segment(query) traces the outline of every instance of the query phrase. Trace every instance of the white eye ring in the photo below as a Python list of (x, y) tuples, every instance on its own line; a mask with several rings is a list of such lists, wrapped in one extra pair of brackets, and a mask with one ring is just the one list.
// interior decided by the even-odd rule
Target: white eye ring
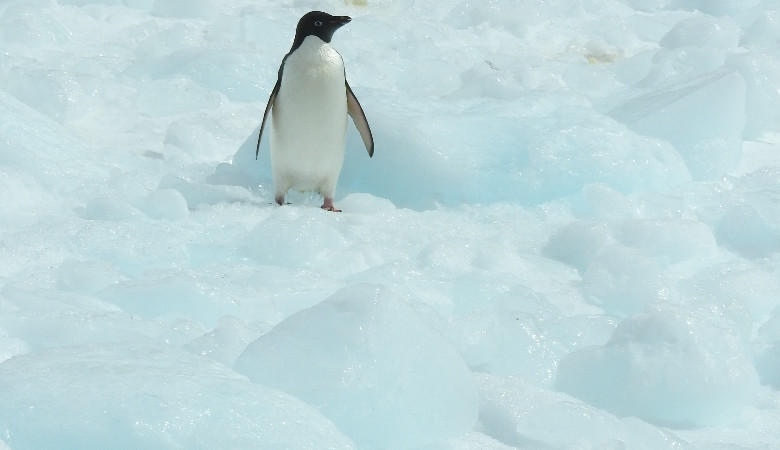
[(323, 22), (321, 21), (315, 21), (314, 24), (315, 26), (319, 27), (323, 25)]

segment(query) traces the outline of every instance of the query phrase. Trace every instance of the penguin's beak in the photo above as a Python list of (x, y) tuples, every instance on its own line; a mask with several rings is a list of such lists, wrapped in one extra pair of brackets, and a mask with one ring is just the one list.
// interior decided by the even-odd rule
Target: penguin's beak
[(340, 27), (350, 22), (351, 18), (348, 16), (333, 16), (330, 21), (334, 26)]

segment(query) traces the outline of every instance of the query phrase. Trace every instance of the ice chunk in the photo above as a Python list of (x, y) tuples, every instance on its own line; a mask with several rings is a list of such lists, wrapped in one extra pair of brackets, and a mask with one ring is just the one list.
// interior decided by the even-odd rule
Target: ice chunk
[[(709, 266), (680, 286), (681, 291), (687, 298), (696, 299), (703, 302), (712, 301), (722, 306), (725, 315), (741, 314), (747, 316), (743, 321), (744, 325), (740, 327), (744, 332), (744, 337), (748, 339), (753, 331), (752, 322), (768, 316), (780, 303), (780, 277), (765, 268), (736, 266), (729, 264), (721, 266)], [(740, 305), (748, 311), (739, 312)]]
[(733, 14), (734, 15), (754, 7), (762, 2), (762, 0), (745, 0), (738, 2), (734, 2), (730, 0), (677, 0), (672, 3), (674, 7), (694, 11), (699, 11), (709, 15), (721, 16)]
[[(517, 375), (541, 384), (550, 384), (554, 376), (556, 361), (562, 351), (561, 346), (548, 340), (544, 322), (538, 321), (530, 314), (520, 311), (497, 307), (495, 312), (484, 309), (477, 309), (470, 313), (462, 315), (450, 323), (445, 331), (446, 335), (458, 349), (472, 370), (497, 375)], [(540, 309), (544, 307), (541, 301), (535, 302), (531, 299), (524, 298), (517, 301), (526, 301)], [(500, 303), (503, 299), (496, 299), (495, 303)], [(481, 299), (472, 299), (476, 304)]]
[(344, 199), (339, 202), (339, 206), (345, 211), (358, 213), (375, 214), (391, 213), (396, 209), (391, 200), (373, 196), (366, 193), (357, 193), (347, 195)]
[[(189, 104), (200, 107), (218, 107), (221, 100), (217, 93), (223, 93), (231, 102), (259, 102), (267, 100), (268, 91), (262, 91), (258, 85), (257, 74), (269, 70), (257, 54), (246, 51), (242, 52), (195, 49), (191, 47), (185, 47), (159, 57), (151, 57), (139, 60), (124, 72), (128, 75), (140, 78), (149, 78), (156, 80), (146, 98), (150, 106), (150, 113), (167, 112), (160, 98), (155, 103), (153, 95), (163, 93), (167, 86), (175, 91), (177, 101), (169, 107), (175, 112)], [(153, 54), (163, 51), (152, 48)], [(192, 88), (193, 83), (199, 87)]]
[(481, 408), (479, 420), (486, 433), (504, 442), (520, 448), (562, 448), (647, 449), (677, 448), (684, 443), (672, 433), (660, 430), (644, 422), (631, 418), (620, 418), (564, 394), (541, 389), (518, 377), (508, 377), (500, 378), (487, 375), (479, 375)]
[(724, 50), (734, 49), (738, 46), (741, 30), (739, 26), (728, 18), (716, 18), (704, 16), (698, 16), (681, 20), (662, 38), (659, 44), (663, 47), (668, 48), (695, 47), (713, 47)]
[(33, 108), (60, 122), (65, 121), (74, 102), (82, 93), (80, 85), (72, 74), (62, 72), (49, 68), (31, 65), (12, 67), (6, 77), (4, 88), (18, 99)]
[(140, 207), (148, 217), (155, 219), (183, 220), (189, 217), (189, 211), (187, 202), (183, 196), (178, 190), (172, 189), (158, 189), (145, 198)]
[(216, 180), (224, 180), (223, 184), (230, 183), (255, 187), (262, 184), (272, 186), (272, 177), (270, 163), (270, 140), (267, 125), (264, 131), (265, 136), (262, 141), (258, 150), (257, 146), (260, 127), (259, 123), (235, 152), (230, 163), (222, 163), (216, 169), (212, 178)]
[(109, 5), (120, 5), (124, 2), (121, 0), (64, 0), (59, 3), (69, 5), (83, 6), (90, 5), (102, 4)]
[(205, 114), (200, 114), (188, 119), (175, 121), (169, 126), (163, 144), (176, 146), (196, 159), (201, 159), (212, 161), (229, 155), (219, 139), (226, 134), (222, 125)]
[(93, 294), (121, 280), (122, 276), (117, 268), (105, 261), (97, 260), (88, 260), (84, 261), (72, 260), (67, 260), (62, 263), (58, 270), (58, 287), (64, 290), (88, 294)]
[(716, 253), (716, 241), (709, 227), (701, 222), (690, 220), (644, 220), (627, 220), (619, 228), (616, 234), (619, 241), (628, 246), (641, 249), (648, 255), (659, 258), (663, 262), (674, 263), (688, 259), (712, 256)]
[[(746, 124), (743, 137), (750, 139), (758, 139), (766, 133), (780, 131), (780, 108), (776, 108), (780, 101), (780, 59), (771, 57), (762, 52), (745, 52), (729, 56), (726, 61), (726, 65), (743, 76), (746, 82)], [(774, 42), (780, 41), (779, 35)]]
[(15, 336), (21, 341), (12, 348), (24, 353), (45, 348), (64, 346), (74, 346), (107, 343), (138, 342), (146, 342), (152, 339), (164, 339), (170, 343), (183, 344), (191, 341), (203, 334), (203, 330), (189, 322), (181, 320), (172, 324), (153, 320), (145, 321), (136, 316), (124, 313), (108, 303), (98, 301), (93, 297), (76, 297), (74, 293), (67, 296), (59, 291), (34, 290), (24, 291), (17, 287), (12, 293), (7, 287), (2, 292), (15, 304), (27, 307), (24, 313), (5, 314), (0, 319), (0, 325), (8, 330), (10, 336)]
[[(201, 36), (197, 27), (185, 21), (177, 21), (167, 28), (159, 29), (158, 26), (151, 26), (141, 35), (148, 35), (148, 37), (137, 45), (135, 49), (135, 59), (138, 61), (144, 61), (148, 59), (162, 58), (176, 51), (185, 49), (197, 46)], [(149, 0), (148, 1), (153, 2), (156, 0)]]
[[(525, 131), (515, 119), (504, 116), (503, 111), (494, 111), (488, 114), (483, 111), (463, 111), (460, 106), (453, 109), (441, 103), (420, 102), (411, 120), (393, 105), (378, 104), (373, 111), (367, 110), (377, 146), (376, 152), (370, 161), (358, 142), (350, 137), (339, 187), (354, 191), (365, 192), (391, 199), (396, 205), (415, 208), (430, 208), (438, 203), (451, 205), (463, 202), (484, 201), (497, 198), (516, 199), (523, 186), (517, 182), (519, 166), (526, 158), (522, 135)], [(490, 152), (473, 151), (485, 145), (490, 145)], [(503, 166), (493, 171), (499, 161), (503, 161)], [(480, 129), (483, 133), (472, 133), (473, 129)]]
[(457, 96), (470, 97), (487, 97), (499, 99), (517, 98), (522, 94), (522, 85), (516, 78), (516, 74), (511, 70), (505, 70), (497, 68), (491, 61), (484, 61), (475, 64), (473, 67), (461, 74), (462, 87), (457, 91)]
[(765, 50), (770, 51), (776, 48), (777, 43), (780, 38), (780, 10), (774, 9), (770, 9), (761, 12), (754, 22), (748, 29), (744, 31), (741, 41), (742, 45), (755, 50)]
[(123, 2), (128, 8), (132, 8), (137, 9), (144, 11), (151, 11), (154, 5), (155, 0), (123, 0)]
[(674, 145), (684, 160), (695, 179), (709, 179), (724, 175), (737, 166), (740, 158), (742, 134), (746, 124), (745, 101), (745, 82), (743, 77), (733, 71), (722, 69), (698, 75), (675, 78), (656, 85), (649, 91), (626, 102), (609, 113), (612, 117), (627, 124), (630, 128), (638, 133), (663, 139)]
[(639, 312), (659, 301), (667, 299), (671, 295), (672, 281), (659, 262), (649, 257), (639, 250), (619, 245), (607, 245), (600, 251), (589, 265), (582, 278), (582, 288), (584, 293), (595, 303), (611, 313), (628, 314)]
[(170, 79), (155, 80), (143, 89), (136, 101), (141, 115), (156, 117), (174, 115), (194, 110), (214, 110), (220, 106), (220, 97), (212, 92), (197, 85), (189, 79), (182, 77)]
[(20, 2), (7, 7), (0, 18), (0, 32), (3, 42), (10, 43), (19, 43), (31, 47), (47, 45), (61, 45), (71, 40), (71, 33), (61, 18), (57, 18), (54, 8), (48, 8), (35, 4), (25, 4)]
[(251, 201), (251, 195), (245, 188), (236, 186), (216, 185), (205, 184), (187, 180), (170, 175), (166, 175), (160, 181), (159, 190), (177, 190), (186, 201), (188, 208), (195, 209), (200, 205), (205, 204), (213, 205), (223, 202), (247, 202)]
[(760, 377), (762, 384), (768, 384), (776, 389), (780, 389), (780, 341), (778, 341), (758, 356), (756, 363), (756, 368)]
[(52, 349), (13, 358), (0, 364), (0, 428), (6, 443), (16, 449), (51, 448), (133, 448), (156, 449), (185, 448), (252, 448), (262, 444), (262, 448), (353, 448), (352, 443), (311, 406), (273, 389), (252, 384), (229, 369), (211, 360), (171, 347), (127, 343)]
[[(69, 130), (54, 122), (39, 111), (33, 110), (37, 101), (42, 101), (50, 106), (51, 100), (44, 101), (51, 93), (44, 87), (39, 86), (40, 90), (32, 101), (29, 107), (0, 89), (0, 134), (4, 139), (2, 150), (0, 154), (0, 163), (8, 167), (17, 168), (27, 174), (49, 192), (55, 192), (59, 195), (67, 195), (83, 189), (86, 184), (106, 179), (108, 171), (95, 160), (94, 151), (79, 140), (73, 137)], [(35, 132), (30, 132), (28, 124), (35, 124)], [(51, 149), (67, 149), (67, 151), (48, 151)], [(31, 93), (38, 88), (27, 86)], [(55, 92), (55, 103), (61, 100)]]
[(777, 201), (778, 189), (780, 185), (780, 166), (772, 166), (756, 170), (733, 181), (733, 189), (726, 198), (727, 203), (723, 206), (713, 220), (715, 224), (715, 234), (719, 243), (747, 258), (763, 258), (780, 250), (780, 208)]
[(584, 272), (601, 249), (608, 244), (615, 242), (606, 224), (588, 221), (577, 221), (568, 225), (551, 236), (543, 249), (543, 253), (547, 256), (570, 265)]
[(686, 77), (698, 77), (705, 72), (722, 70), (728, 53), (720, 49), (712, 47), (682, 47), (678, 48), (662, 48), (653, 55), (652, 60), (653, 66), (644, 78), (638, 81), (635, 85), (647, 87), (658, 85), (664, 85), (669, 90), (673, 89), (671, 80), (680, 80)]
[(639, 209), (632, 200), (609, 186), (602, 183), (594, 183), (584, 187), (582, 193), (587, 207), (586, 211), (589, 216), (600, 217), (606, 219), (623, 219), (637, 217)]
[(96, 220), (115, 221), (128, 220), (142, 215), (137, 209), (128, 203), (125, 199), (115, 195), (109, 195), (92, 198), (86, 205), (75, 208), (76, 213), (82, 218), (90, 220)]
[(653, 69), (655, 55), (658, 51), (654, 50), (646, 50), (625, 58), (619, 59), (608, 66), (606, 68), (615, 74), (617, 80), (625, 85), (633, 85), (641, 81)]
[(126, 311), (147, 318), (156, 318), (165, 317), (169, 318), (188, 317), (207, 325), (213, 325), (219, 317), (236, 312), (236, 305), (229, 299), (216, 295), (215, 287), (207, 282), (201, 282), (190, 273), (159, 271), (150, 270), (140, 279), (116, 283), (96, 294), (100, 298), (116, 305)]
[(278, 388), (316, 406), (361, 447), (412, 447), (467, 433), (475, 423), (477, 412), (476, 390), (470, 373), (456, 351), (439, 335), (421, 321), (410, 307), (386, 288), (372, 285), (356, 285), (340, 291), (320, 304), (291, 316), (251, 344), (236, 362), (235, 368), (257, 383)]
[(657, 11), (662, 10), (668, 6), (674, 0), (626, 0), (627, 3), (638, 10), (642, 11), (653, 12)]
[(728, 207), (717, 225), (716, 234), (719, 242), (748, 258), (762, 258), (772, 253), (780, 251), (780, 228), (771, 216), (767, 217), (751, 205), (734, 205)]
[(615, 330), (611, 339), (606, 345), (590, 347), (569, 354), (560, 361), (556, 388), (620, 416), (636, 416), (648, 421), (675, 427), (697, 425), (720, 424), (737, 418), (741, 409), (753, 400), (758, 388), (758, 377), (752, 363), (747, 357), (738, 339), (729, 332), (726, 324), (715, 324), (711, 317), (672, 310), (665, 310), (636, 315), (624, 320)]
[(530, 196), (542, 200), (579, 193), (586, 184), (603, 183), (622, 193), (629, 193), (637, 189), (653, 189), (663, 186), (675, 185), (690, 178), (681, 157), (668, 143), (636, 134), (623, 125), (588, 108), (563, 106), (551, 117), (536, 121), (536, 131), (530, 133), (528, 147), (530, 167), (522, 170), (521, 182), (529, 184)]
[(29, 345), (23, 340), (13, 337), (9, 337), (8, 332), (0, 326), (0, 363), (1, 363), (13, 357), (28, 353), (30, 349)]
[(226, 316), (219, 319), (219, 323), (211, 332), (207, 333), (188, 343), (184, 348), (196, 354), (206, 356), (228, 366), (232, 366), (249, 343), (269, 330), (262, 327), (248, 326), (239, 318), (231, 316)]
[(152, 9), (152, 13), (161, 17), (210, 19), (216, 16), (219, 11), (218, 5), (208, 0), (156, 0)]
[(425, 448), (425, 450), (512, 450), (516, 450), (516, 447), (509, 446), (482, 433), (476, 432), (472, 432), (465, 436), (445, 440), (446, 444), (434, 445)]
[(281, 210), (277, 210), (275, 214), (267, 220), (259, 223), (237, 244), (238, 250), (258, 263), (264, 265), (290, 268), (296, 271), (296, 268), (317, 266), (323, 263), (332, 264), (334, 255), (350, 246), (349, 242), (330, 217), (321, 215), (311, 215), (311, 211), (320, 212), (309, 207), (292, 207)]

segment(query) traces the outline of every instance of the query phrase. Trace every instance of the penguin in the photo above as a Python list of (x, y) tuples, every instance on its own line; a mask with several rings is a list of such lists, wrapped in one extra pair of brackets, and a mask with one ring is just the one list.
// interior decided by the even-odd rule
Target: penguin
[(267, 103), (260, 128), (256, 152), (257, 159), (263, 132), (270, 112), (270, 156), (276, 204), (283, 205), (285, 196), (289, 189), (318, 192), (324, 199), (321, 209), (338, 212), (333, 203), (337, 183), (344, 160), (347, 119), (347, 114), (351, 117), (371, 158), (374, 151), (373, 137), (363, 110), (347, 81), (342, 57), (330, 44), (333, 35), (337, 29), (351, 21), (349, 16), (335, 16), (319, 11), (310, 11), (299, 20), (291, 49), (284, 57), (279, 68), (277, 80)]

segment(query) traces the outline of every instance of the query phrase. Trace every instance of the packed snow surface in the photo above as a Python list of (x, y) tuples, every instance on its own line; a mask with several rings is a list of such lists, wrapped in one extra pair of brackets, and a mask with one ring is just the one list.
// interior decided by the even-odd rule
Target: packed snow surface
[[(780, 448), (780, 0), (519, 0), (513, 1), (331, 0), (5, 0), (0, 9), (0, 449), (84, 448), (473, 449), (765, 449)], [(324, 212), (315, 193), (291, 193), (285, 206), (274, 205), (267, 138), (254, 158), (259, 122), (299, 17), (312, 9), (353, 17), (332, 39), (375, 135), (376, 154), (369, 160), (357, 130), (349, 123), (346, 158), (335, 201), (343, 213)]]

